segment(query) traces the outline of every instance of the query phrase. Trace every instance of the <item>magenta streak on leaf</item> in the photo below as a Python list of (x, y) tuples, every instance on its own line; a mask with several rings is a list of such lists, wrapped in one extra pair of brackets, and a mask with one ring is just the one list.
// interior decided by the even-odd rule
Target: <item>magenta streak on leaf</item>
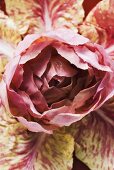
[(114, 154), (114, 130), (113, 132), (114, 124), (114, 120), (112, 123), (112, 120), (108, 117), (108, 113), (107, 116), (104, 110), (103, 112), (101, 109), (97, 111), (92, 113), (88, 116), (83, 119), (83, 120), (76, 124), (76, 126), (79, 130), (76, 135), (76, 142), (75, 153), (78, 158), (79, 159), (87, 165), (90, 169), (95, 170), (114, 170), (114, 158), (113, 160)]
[(72, 29), (76, 32), (77, 32), (77, 30), (76, 26), (80, 23), (82, 22), (84, 15), (84, 11), (82, 6), (83, 0), (37, 0), (38, 1), (34, 0), (16, 0), (16, 2), (14, 1), (5, 0), (6, 8), (6, 12), (15, 23), (21, 35), (25, 35), (27, 33), (40, 33), (46, 31), (47, 31), (58, 28), (64, 27)]
[(6, 112), (2, 105), (0, 100), (0, 169), (3, 170), (44, 170), (48, 169), (53, 170), (63, 170), (63, 166), (65, 170), (69, 169), (68, 170), (72, 168), (72, 155), (74, 148), (74, 140), (72, 136), (68, 133), (61, 129), (61, 130), (51, 135), (48, 135), (44, 133), (34, 133), (30, 132), (19, 123), (16, 119)]
[(28, 143), (24, 143), (26, 144), (24, 150), (22, 151), (16, 152), (17, 156), (21, 155), (22, 156), (22, 160), (20, 160), (20, 161), (16, 166), (16, 164), (12, 166), (11, 165), (11, 170), (14, 169), (12, 170), (16, 170), (20, 168), (23, 170), (33, 170), (37, 169), (35, 167), (35, 161), (37, 160), (35, 160), (37, 157), (38, 151), (40, 151), (40, 149), (46, 137), (46, 134), (31, 134), (31, 138), (29, 142), (28, 140)]
[[(63, 17), (66, 21), (63, 21), (62, 25), (66, 25), (66, 22), (68, 22), (69, 18), (67, 19), (67, 16), (66, 18), (65, 13), (69, 13), (67, 14), (70, 15), (70, 11), (72, 16), (73, 13), (71, 11), (73, 11), (75, 7), (72, 6), (77, 4), (76, 0), (68, 0), (64, 1), (60, 0), (52, 0), (54, 1), (46, 0), (38, 0), (38, 6), (37, 11), (35, 11), (37, 16), (40, 16), (42, 20), (44, 23), (45, 31), (49, 31), (56, 27), (56, 22), (58, 22), (58, 19)], [(71, 10), (70, 9), (71, 7)]]

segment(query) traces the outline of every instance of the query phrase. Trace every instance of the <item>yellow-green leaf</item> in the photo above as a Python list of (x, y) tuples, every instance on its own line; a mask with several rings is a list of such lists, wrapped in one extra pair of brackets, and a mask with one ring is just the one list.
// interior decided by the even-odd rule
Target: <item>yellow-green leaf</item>
[(73, 159), (72, 157), (74, 149), (74, 139), (70, 133), (64, 130), (64, 128), (54, 132), (52, 135), (50, 135), (43, 133), (33, 133), (24, 128), (20, 123), (9, 114), (7, 113), (6, 112), (3, 106), (1, 106), (0, 109), (0, 169), (3, 170), (56, 170), (68, 170), (72, 169), (73, 163)]

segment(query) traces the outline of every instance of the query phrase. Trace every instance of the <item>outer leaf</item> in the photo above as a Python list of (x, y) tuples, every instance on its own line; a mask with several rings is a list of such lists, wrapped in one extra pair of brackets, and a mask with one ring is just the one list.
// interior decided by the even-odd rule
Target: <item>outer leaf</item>
[(1, 106), (0, 111), (0, 169), (5, 170), (58, 170), (70, 170), (72, 167), (72, 155), (74, 148), (74, 140), (72, 136), (63, 129), (59, 131), (55, 131), (53, 135), (49, 135), (42, 133), (32, 133), (27, 131), (23, 126), (7, 113), (5, 113), (5, 109)]
[(86, 18), (84, 23), (80, 28), (80, 32), (85, 36), (91, 39), (92, 41), (97, 42), (106, 46), (107, 46), (107, 42), (109, 46), (109, 42), (111, 38), (112, 39), (113, 34), (114, 36), (114, 15), (113, 11), (114, 5), (114, 0), (102, 0), (102, 1), (98, 3), (94, 9), (92, 10), (91, 11)]
[[(2, 77), (2, 75), (4, 71), (5, 66), (10, 59), (14, 56), (14, 52), (15, 46), (21, 39), (21, 37), (17, 29), (15, 24), (14, 24), (13, 20), (8, 17), (8, 16), (4, 14), (4, 12), (0, 10), (0, 81)], [(3, 8), (1, 4), (0, 4), (2, 8)]]
[(101, 2), (97, 4), (95, 8), (89, 13), (84, 22), (80, 27), (79, 30), (81, 34), (90, 39), (94, 42), (96, 42), (103, 45), (105, 48), (107, 52), (112, 59), (114, 59), (114, 14), (113, 10), (114, 6), (114, 0), (102, 0)]
[(103, 29), (97, 26), (95, 26), (95, 25), (85, 21), (81, 26), (80, 24), (79, 31), (83, 36), (84, 36), (88, 38), (93, 42), (95, 42), (101, 44), (105, 46), (105, 45), (107, 41), (107, 37), (108, 39), (106, 31)]
[(2, 78), (2, 76), (4, 72), (5, 67), (7, 63), (14, 55), (14, 48), (15, 50), (14, 46), (13, 46), (9, 43), (5, 42), (4, 40), (0, 39), (0, 81)]
[(5, 15), (3, 11), (0, 10), (0, 38), (7, 41), (8, 42), (13, 44), (17, 44), (21, 39), (21, 37), (15, 24), (12, 19), (11, 19), (6, 15)]
[(82, 20), (84, 16), (84, 12), (82, 6), (82, 4), (83, 0), (37, 0), (38, 1), (34, 0), (5, 0), (6, 4), (6, 10), (9, 16), (11, 16), (11, 17), (17, 25), (21, 34), (23, 34), (27, 32), (41, 32), (46, 30), (47, 31), (53, 28), (56, 28), (64, 26), (70, 28), (77, 30), (76, 29), (76, 25), (82, 22)]
[(91, 23), (99, 27), (104, 29), (109, 33), (111, 34), (109, 35), (114, 34), (114, 15), (113, 11), (114, 5), (114, 0), (102, 0), (89, 14), (86, 19), (86, 21)]
[[(97, 113), (93, 113), (89, 116), (84, 119), (77, 125), (76, 125), (79, 129), (79, 130), (76, 135), (76, 147), (75, 145), (76, 156), (87, 165), (92, 170), (114, 170), (114, 132), (113, 130), (114, 126), (114, 122), (108, 118), (107, 117), (102, 111), (98, 111), (98, 115)], [(109, 122), (113, 122), (113, 124), (111, 123)]]
[(4, 73), (5, 67), (9, 60), (14, 57), (14, 55), (15, 45), (10, 42), (10, 43), (7, 42), (3, 40), (3, 39), (5, 38), (1, 37), (4, 38), (2, 39), (0, 39), (0, 81), (1, 81), (3, 73)]
[(0, 57), (0, 80), (1, 82), (3, 71), (4, 73), (4, 68), (7, 62), (7, 58), (4, 57)]
[(54, 132), (54, 134), (47, 137), (44, 142), (39, 153), (36, 161), (35, 168), (37, 170), (43, 170), (47, 169), (52, 170), (67, 170), (72, 169), (72, 155), (74, 148), (74, 140), (72, 136), (61, 129), (60, 131)]

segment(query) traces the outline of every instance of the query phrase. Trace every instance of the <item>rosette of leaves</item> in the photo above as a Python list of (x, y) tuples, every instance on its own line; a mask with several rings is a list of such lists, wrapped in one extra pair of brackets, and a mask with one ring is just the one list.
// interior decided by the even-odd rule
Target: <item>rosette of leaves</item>
[[(0, 147), (1, 145), (0, 154), (0, 169), (5, 170), (59, 170), (84, 170), (88, 169), (93, 170), (114, 170), (114, 135), (113, 131), (114, 125), (114, 101), (112, 95), (111, 98), (98, 109), (77, 122), (68, 127), (64, 127), (53, 131), (53, 134), (39, 133), (34, 133), (28, 130), (15, 118), (5, 108), (8, 103), (3, 104), (2, 100), (0, 100)], [(31, 0), (33, 1), (17, 0), (6, 0), (0, 2), (0, 76), (0, 80), (2, 79), (5, 65), (14, 55), (17, 44), (29, 33), (41, 33), (46, 29), (50, 30), (50, 27), (56, 28), (63, 27), (71, 28), (75, 32), (77, 32), (95, 42), (103, 46), (113, 64), (114, 52), (113, 48), (114, 44), (113, 34), (114, 26), (114, 15), (113, 10), (114, 4), (114, 0), (103, 0), (94, 7), (93, 10), (86, 8), (88, 15), (84, 18), (84, 10), (82, 6), (83, 0), (67, 0), (39, 1)], [(75, 155), (80, 161), (80, 162), (75, 159)], [(46, 27), (43, 27), (45, 23)], [(2, 84), (0, 87), (2, 90)]]

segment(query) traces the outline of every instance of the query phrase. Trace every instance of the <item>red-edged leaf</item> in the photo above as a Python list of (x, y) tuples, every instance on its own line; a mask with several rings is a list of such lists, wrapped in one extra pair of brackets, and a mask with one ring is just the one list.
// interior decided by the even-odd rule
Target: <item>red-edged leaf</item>
[(114, 0), (102, 0), (89, 14), (86, 19), (86, 22), (88, 22), (92, 24), (94, 24), (99, 27), (105, 29), (108, 34), (109, 32), (109, 34), (111, 37), (113, 33), (114, 35), (114, 14), (113, 10), (114, 6)]
[(87, 37), (93, 41), (103, 45), (105, 48), (107, 52), (112, 59), (114, 59), (114, 14), (113, 10), (114, 6), (114, 0), (103, 0), (97, 4), (89, 13), (86, 18), (84, 22), (79, 28), (80, 33), (86, 37)]
[(86, 18), (83, 24), (83, 25), (80, 26), (80, 33), (89, 38), (93, 41), (104, 45), (105, 46), (109, 45), (110, 42), (114, 34), (114, 15), (113, 11), (114, 5), (114, 1), (112, 0), (103, 0), (97, 4), (89, 13)]

